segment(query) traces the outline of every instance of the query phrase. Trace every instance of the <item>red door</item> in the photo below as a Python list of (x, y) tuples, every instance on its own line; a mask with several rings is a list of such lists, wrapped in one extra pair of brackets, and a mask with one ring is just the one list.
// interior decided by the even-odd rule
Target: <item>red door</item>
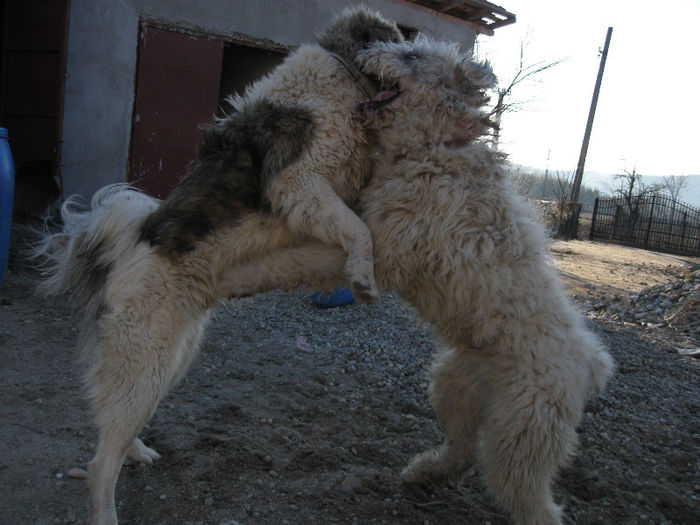
[(218, 108), (223, 49), (223, 41), (157, 28), (145, 24), (141, 28), (136, 93), (132, 131), (130, 162), (127, 180), (153, 196), (165, 198), (185, 173), (188, 163), (195, 158), (201, 135), (200, 125), (212, 121)]

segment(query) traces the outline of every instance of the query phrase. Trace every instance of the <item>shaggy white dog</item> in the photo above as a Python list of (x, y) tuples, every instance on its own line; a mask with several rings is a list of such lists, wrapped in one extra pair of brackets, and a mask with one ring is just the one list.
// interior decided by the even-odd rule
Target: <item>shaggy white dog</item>
[(345, 268), (357, 299), (370, 302), (379, 298), (373, 274), (371, 237), (366, 226), (349, 208), (368, 178), (371, 146), (355, 106), (379, 93), (378, 106), (386, 100), (379, 84), (361, 71), (356, 55), (372, 41), (403, 41), (395, 24), (364, 8), (351, 8), (338, 17), (319, 37), (319, 45), (305, 45), (292, 54), (274, 72), (251, 87), (243, 97), (232, 100), (237, 111), (206, 130), (197, 160), (167, 200), (161, 202), (121, 185), (107, 187), (94, 194), (91, 211), (76, 210), (71, 199), (63, 206), (64, 231), (47, 238), (35, 253), (49, 259), (43, 290), (49, 293), (71, 292), (77, 305), (85, 311), (79, 344), (88, 366), (86, 384), (99, 432), (97, 451), (88, 466), (92, 524), (116, 524), (114, 492), (120, 469), (126, 457), (149, 464), (160, 456), (137, 437), (162, 398), (187, 369), (198, 348), (211, 309), (222, 299), (219, 280), (234, 264), (293, 242), (292, 233), (305, 234), (343, 247), (348, 252)]
[[(560, 525), (562, 511), (553, 501), (550, 487), (557, 470), (575, 450), (578, 426), (587, 397), (601, 392), (614, 367), (611, 359), (567, 297), (558, 275), (547, 257), (545, 231), (509, 185), (500, 154), (474, 139), (486, 126), (476, 108), (484, 101), (480, 90), (492, 81), (487, 69), (465, 63), (451, 46), (423, 40), (416, 43), (378, 44), (362, 55), (365, 70), (397, 81), (403, 95), (387, 111), (371, 116), (369, 125), (377, 126), (380, 150), (369, 186), (361, 193), (360, 214), (369, 227), (375, 242), (375, 271), (380, 287), (397, 291), (434, 325), (443, 343), (431, 371), (430, 397), (446, 435), (444, 445), (416, 456), (402, 474), (406, 483), (423, 483), (458, 477), (475, 465), (490, 492), (520, 525)], [(227, 283), (233, 294), (245, 295), (267, 289), (299, 286), (329, 286), (342, 282), (343, 252), (332, 247), (318, 244), (282, 251), (233, 270)]]

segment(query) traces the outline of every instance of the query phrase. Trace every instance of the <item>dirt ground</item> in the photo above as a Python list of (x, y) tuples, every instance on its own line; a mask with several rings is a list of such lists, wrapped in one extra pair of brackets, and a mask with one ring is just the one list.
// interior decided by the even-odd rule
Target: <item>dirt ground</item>
[(568, 288), (573, 296), (588, 299), (634, 293), (651, 286), (668, 282), (670, 277), (675, 276), (680, 268), (684, 268), (697, 261), (697, 258), (682, 257), (603, 243), (583, 241), (559, 241), (552, 244), (551, 250), (552, 256), (564, 279)]
[[(480, 524), (505, 525), (509, 521), (484, 492), (476, 475), (420, 495), (402, 488), (398, 474), (413, 454), (440, 443), (441, 435), (427, 399), (425, 374), (435, 347), (428, 328), (392, 294), (376, 306), (354, 305), (329, 310), (316, 309), (305, 295), (272, 293), (223, 306), (210, 327), (201, 353), (183, 382), (166, 398), (141, 437), (163, 456), (154, 466), (128, 465), (121, 471), (116, 498), (121, 524)], [(700, 359), (678, 355), (677, 347), (695, 343), (671, 330), (654, 330), (598, 319), (590, 325), (610, 347), (619, 369), (605, 394), (589, 404), (580, 430), (581, 448), (578, 457), (561, 474), (554, 497), (566, 507), (566, 524), (700, 524)], [(0, 292), (0, 524), (82, 523), (87, 513), (87, 485), (70, 470), (85, 467), (93, 452), (95, 433), (80, 392), (80, 368), (73, 353), (78, 323), (63, 297), (49, 302), (32, 295), (31, 270), (14, 265)], [(582, 309), (602, 297), (625, 294), (668, 281), (699, 261), (590, 242), (557, 242), (552, 249), (553, 258)], [(307, 345), (297, 345), (298, 336), (306, 337)]]

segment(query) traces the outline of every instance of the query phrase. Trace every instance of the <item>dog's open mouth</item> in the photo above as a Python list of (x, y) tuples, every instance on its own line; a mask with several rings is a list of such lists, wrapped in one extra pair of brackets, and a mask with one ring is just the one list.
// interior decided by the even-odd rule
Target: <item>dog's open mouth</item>
[(398, 98), (402, 92), (398, 87), (388, 89), (379, 91), (374, 97), (358, 104), (357, 108), (359, 112), (374, 111), (389, 104)]

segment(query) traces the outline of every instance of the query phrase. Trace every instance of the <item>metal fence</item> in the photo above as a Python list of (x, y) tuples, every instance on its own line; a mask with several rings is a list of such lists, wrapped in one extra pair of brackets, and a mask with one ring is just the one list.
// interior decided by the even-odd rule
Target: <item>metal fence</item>
[(689, 205), (658, 195), (629, 199), (621, 198), (596, 198), (591, 224), (590, 239), (632, 246), (656, 251), (695, 256), (700, 255), (700, 210)]

